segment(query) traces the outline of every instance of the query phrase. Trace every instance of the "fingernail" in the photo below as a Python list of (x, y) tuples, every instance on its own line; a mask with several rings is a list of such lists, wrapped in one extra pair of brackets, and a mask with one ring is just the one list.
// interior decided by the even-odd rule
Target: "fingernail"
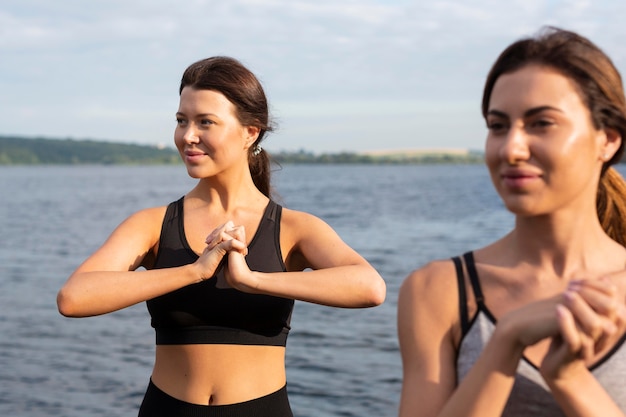
[(576, 291), (580, 289), (582, 285), (580, 281), (576, 280), (574, 281), (570, 281), (568, 285), (568, 289)]
[(574, 291), (573, 293), (572, 289), (567, 289), (563, 294), (563, 295), (566, 299), (571, 301), (572, 300), (574, 299)]

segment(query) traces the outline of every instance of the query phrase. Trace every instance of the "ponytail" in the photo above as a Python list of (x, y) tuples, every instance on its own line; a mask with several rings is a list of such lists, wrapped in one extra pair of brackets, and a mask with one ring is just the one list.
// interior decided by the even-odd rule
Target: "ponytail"
[(272, 193), (271, 184), (271, 162), (268, 154), (264, 149), (260, 149), (259, 153), (255, 155), (253, 152), (249, 151), (248, 161), (250, 172), (255, 185), (263, 194), (269, 198), (272, 198), (271, 193)]
[(626, 246), (626, 181), (613, 167), (609, 167), (600, 180), (596, 204), (599, 219), (603, 228), (608, 235), (623, 246)]

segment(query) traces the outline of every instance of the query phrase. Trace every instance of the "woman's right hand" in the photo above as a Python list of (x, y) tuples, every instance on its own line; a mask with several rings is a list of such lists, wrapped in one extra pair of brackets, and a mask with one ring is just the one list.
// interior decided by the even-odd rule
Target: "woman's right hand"
[(617, 285), (607, 279), (576, 281), (570, 284), (569, 289), (563, 295), (563, 303), (556, 306), (557, 319), (559, 327), (559, 333), (552, 338), (550, 349), (540, 367), (541, 375), (547, 380), (564, 379), (571, 369), (586, 367), (586, 362), (590, 362), (598, 353), (608, 348), (611, 343), (615, 341), (615, 334), (622, 334), (626, 328), (626, 306), (624, 302), (624, 296)]
[(200, 257), (196, 260), (195, 264), (198, 269), (200, 280), (204, 280), (209, 279), (215, 275), (225, 255), (231, 251), (236, 251), (241, 253), (245, 256), (247, 252), (246, 242), (239, 239), (242, 234), (238, 231), (243, 227), (241, 226), (235, 227), (232, 221), (228, 221), (215, 229), (209, 234), (205, 240), (207, 245)]
[(557, 335), (559, 331), (559, 327), (557, 319), (556, 310), (557, 306), (563, 302), (563, 295), (560, 294), (549, 298), (527, 304), (527, 305), (511, 311), (504, 315), (499, 319), (496, 327), (496, 331), (504, 336), (504, 340), (509, 340), (512, 347), (518, 351), (520, 356), (526, 347), (531, 346), (544, 339)]
[(532, 303), (508, 313), (499, 320), (497, 327), (511, 338), (513, 343), (520, 349), (533, 345), (544, 339), (559, 336), (561, 332), (563, 316), (562, 308), (566, 308), (578, 323), (582, 344), (579, 348), (585, 350), (584, 356), (588, 356), (604, 348), (607, 340), (615, 330), (615, 320), (617, 319), (615, 286), (604, 281), (573, 281), (565, 292), (556, 296)]
[(626, 308), (623, 287), (608, 279), (590, 281), (582, 281), (574, 285), (566, 295), (564, 305), (556, 306), (560, 333), (552, 338), (550, 348), (540, 367), (540, 372), (556, 401), (566, 415), (585, 416), (625, 416), (622, 411), (589, 369), (589, 365), (616, 343), (626, 329)]

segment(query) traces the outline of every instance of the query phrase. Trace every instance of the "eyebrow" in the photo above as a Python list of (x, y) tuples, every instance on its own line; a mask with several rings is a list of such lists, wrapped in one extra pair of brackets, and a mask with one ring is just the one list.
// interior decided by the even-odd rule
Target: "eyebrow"
[[(524, 117), (530, 117), (534, 115), (548, 110), (555, 111), (562, 113), (561, 109), (552, 106), (544, 105), (546, 106), (541, 106), (529, 109), (524, 113)], [(492, 115), (497, 117), (508, 118), (508, 114), (502, 111), (493, 109), (488, 111), (487, 115)]]
[[(194, 116), (196, 117), (219, 117), (215, 114), (211, 113), (201, 113), (203, 114), (198, 114)], [(175, 113), (177, 114), (175, 115), (181, 115), (185, 116), (185, 113), (179, 111)]]

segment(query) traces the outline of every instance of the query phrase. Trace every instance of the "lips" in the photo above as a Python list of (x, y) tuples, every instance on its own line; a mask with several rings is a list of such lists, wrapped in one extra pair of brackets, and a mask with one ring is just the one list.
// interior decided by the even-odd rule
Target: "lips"
[(184, 155), (185, 155), (185, 159), (186, 161), (191, 163), (196, 162), (203, 158), (206, 154), (204, 152), (197, 150), (185, 150)]
[(525, 187), (529, 185), (533, 182), (541, 178), (541, 174), (537, 172), (531, 170), (514, 168), (505, 170), (501, 173), (501, 177), (505, 186), (512, 188), (521, 188)]
[(188, 156), (192, 156), (190, 157), (204, 155), (204, 153), (199, 151), (185, 151), (185, 155)]

